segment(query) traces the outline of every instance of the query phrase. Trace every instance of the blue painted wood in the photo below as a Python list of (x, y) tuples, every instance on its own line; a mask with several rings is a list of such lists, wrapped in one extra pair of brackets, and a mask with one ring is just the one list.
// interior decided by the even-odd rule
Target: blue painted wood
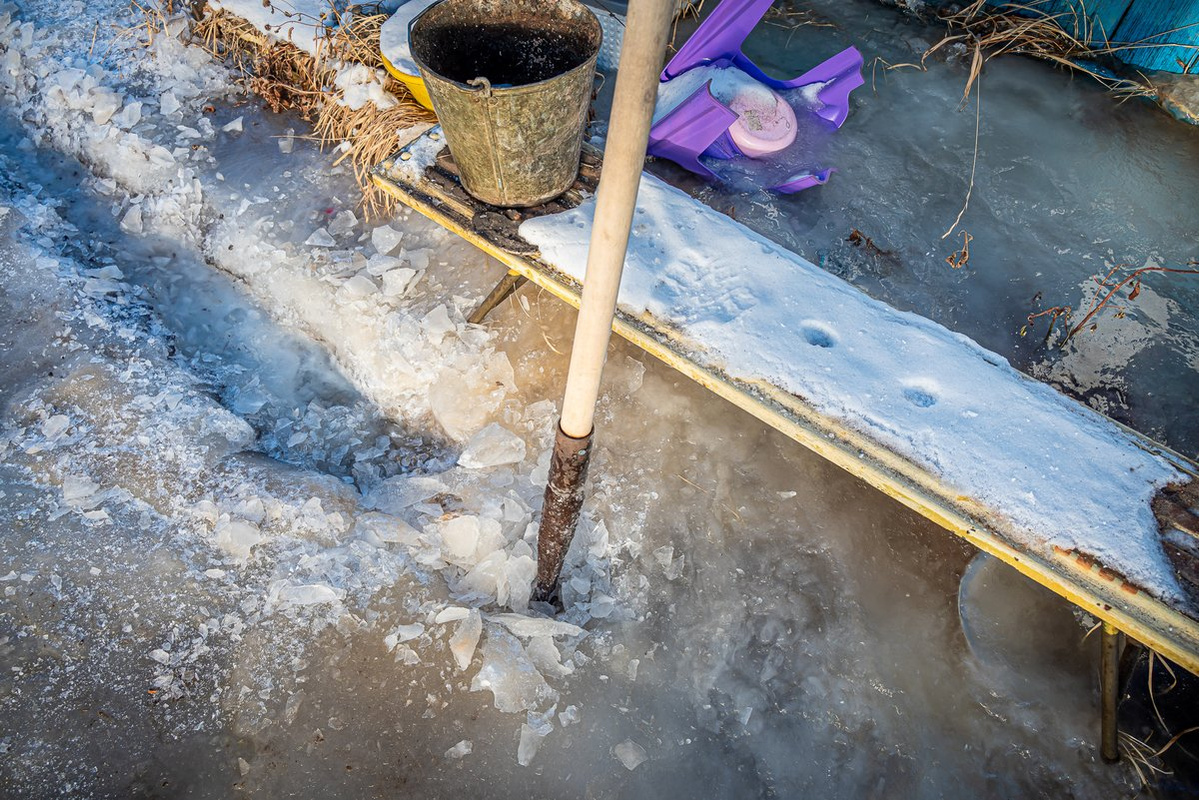
[(1091, 46), (1102, 47), (1106, 44), (1156, 44), (1156, 47), (1132, 47), (1117, 51), (1115, 55), (1127, 63), (1145, 69), (1197, 73), (1198, 59), (1198, 14), (1200, 7), (1195, 0), (988, 0), (989, 5), (1002, 8), (1007, 5), (1020, 5), (1041, 13), (1056, 16), (1060, 25), (1078, 38), (1089, 37)]
[(1118, 56), (1129, 64), (1148, 69), (1196, 73), (1200, 8), (1195, 1), (1185, 2), (1178, 0), (1135, 0), (1111, 38), (1114, 43), (1160, 44), (1155, 47), (1141, 47), (1118, 52)]

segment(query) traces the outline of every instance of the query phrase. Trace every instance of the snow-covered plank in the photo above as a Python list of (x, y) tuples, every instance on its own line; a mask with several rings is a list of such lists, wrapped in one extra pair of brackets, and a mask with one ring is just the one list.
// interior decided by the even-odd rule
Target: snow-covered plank
[[(1178, 584), (1161, 543), (1150, 501), (1165, 484), (1189, 480), (1189, 464), (1011, 368), (1004, 359), (929, 320), (893, 309), (647, 174), (643, 179), (615, 330), (638, 346), (864, 480), (1192, 670), (1196, 671), (1196, 611)], [(539, 250), (515, 252), (490, 231), (473, 225), (469, 204), (447, 190), (446, 176), (432, 169), (442, 140), (425, 136), (377, 171), (380, 186), (571, 304), (578, 305), (593, 203), (524, 221), (519, 233)]]

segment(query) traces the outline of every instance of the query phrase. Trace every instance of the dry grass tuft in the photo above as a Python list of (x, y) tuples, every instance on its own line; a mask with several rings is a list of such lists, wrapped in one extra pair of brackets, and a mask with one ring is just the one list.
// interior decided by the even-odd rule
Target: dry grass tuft
[(313, 137), (323, 149), (337, 148), (336, 165), (349, 158), (363, 193), (363, 208), (367, 218), (391, 212), (395, 201), (377, 189), (369, 177), (369, 169), (396, 151), (398, 131), (437, 119), (416, 101), (404, 85), (388, 76), (383, 86), (397, 101), (395, 106), (382, 110), (371, 102), (355, 111), (340, 103), (340, 93), (332, 84), (341, 63), (361, 63), (373, 69), (383, 69), (379, 46), (379, 31), (387, 15), (348, 15), (332, 27), (324, 27), (315, 57), (290, 43), (272, 40), (244, 19), (220, 10), (206, 9), (191, 28), (192, 42), (239, 69), (248, 88), (261, 97), (274, 112), (294, 111), (313, 124)]
[(1120, 97), (1156, 97), (1158, 92), (1145, 82), (1119, 77), (1090, 65), (1088, 61), (1135, 48), (1165, 46), (1152, 43), (1113, 45), (1108, 42), (1106, 31), (1097, 28), (1083, 9), (1070, 4), (1064, 12), (1048, 13), (1032, 5), (1013, 2), (997, 8), (987, 7), (986, 0), (974, 0), (960, 11), (943, 17), (951, 31), (922, 55), (921, 64), (936, 51), (958, 45), (972, 53), (972, 67), (964, 92), (964, 104), (985, 62), (1004, 55), (1024, 55), (1044, 60), (1089, 76)]

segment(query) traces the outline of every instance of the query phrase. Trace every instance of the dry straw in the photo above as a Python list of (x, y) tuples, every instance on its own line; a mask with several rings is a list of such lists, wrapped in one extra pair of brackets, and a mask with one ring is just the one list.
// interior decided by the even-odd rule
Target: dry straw
[(294, 111), (313, 124), (313, 136), (323, 148), (338, 148), (337, 164), (349, 159), (363, 192), (363, 208), (368, 218), (392, 211), (394, 201), (375, 187), (369, 176), (370, 169), (396, 150), (398, 131), (435, 120), (434, 115), (415, 101), (408, 89), (389, 75), (384, 79), (384, 89), (396, 99), (396, 105), (383, 110), (371, 102), (355, 110), (339, 102), (341, 93), (332, 85), (340, 65), (358, 63), (373, 69), (383, 69), (378, 36), (386, 15), (346, 12), (327, 26), (325, 20), (299, 20), (320, 28), (315, 57), (290, 42), (271, 39), (246, 20), (224, 10), (205, 7), (198, 11), (191, 31), (192, 42), (240, 70), (249, 89), (260, 96), (273, 111)]

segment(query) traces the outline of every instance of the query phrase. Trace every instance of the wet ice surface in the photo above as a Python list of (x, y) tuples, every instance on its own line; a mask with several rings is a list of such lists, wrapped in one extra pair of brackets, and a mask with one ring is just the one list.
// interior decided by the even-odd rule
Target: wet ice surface
[[(9, 796), (561, 796), (833, 796), (1108, 796), (1126, 790), (1131, 773), (1097, 763), (1094, 688), (1086, 674), (1064, 692), (1059, 664), (1033, 653), (1010, 690), (965, 645), (955, 603), (968, 548), (633, 349), (617, 342), (610, 353), (585, 523), (568, 558), (562, 626), (520, 616), (529, 580), (528, 535), (545, 477), (548, 445), (574, 316), (563, 304), (528, 289), (498, 310), (485, 330), (461, 320), (503, 270), (414, 216), (389, 221), (399, 237), (352, 220), (353, 183), (301, 138), (286, 155), (277, 141), (299, 122), (217, 100), (210, 134), (195, 138), (175, 126), (204, 131), (197, 67), (184, 80), (127, 69), (148, 54), (123, 50), (126, 69), (102, 74), (104, 84), (147, 97), (138, 135), (173, 151), (163, 170), (199, 183), (130, 187), (139, 175), (105, 160), (107, 135), (86, 108), (40, 116), (51, 70), (12, 57), (15, 49), (88, 41), (93, 23), (78, 13), (85, 37), (54, 33), (64, 10), (34, 5), (21, 13), (38, 31), (1, 38), (7, 65), (33, 86), (7, 87), (3, 102), (27, 120), (5, 123), (1, 231), (0, 520), (0, 775)], [(148, 237), (119, 227), (136, 206)], [(386, 294), (387, 275), (411, 269), (401, 290)], [(322, 228), (335, 246), (302, 244)], [(169, 63), (184, 64), (180, 51), (159, 45)], [(22, 137), (52, 127), (54, 134), (21, 145)], [(55, 153), (83, 155), (87, 168)]]
[[(1194, 458), (1197, 422), (1197, 277), (1150, 274), (1138, 299), (1114, 304), (1099, 316), (1096, 330), (1076, 337), (1064, 352), (1044, 346), (1045, 317), (1024, 337), (1018, 335), (1029, 313), (1060, 305), (1089, 307), (1097, 278), (1114, 266), (1182, 266), (1197, 257), (1198, 171), (1195, 130), (1141, 101), (1119, 104), (1092, 82), (1016, 56), (988, 62), (981, 78), (983, 103), (974, 191), (958, 230), (972, 234), (969, 263), (954, 270), (944, 260), (963, 245), (961, 232), (942, 240), (962, 206), (970, 176), (975, 132), (975, 100), (959, 111), (970, 59), (932, 57), (927, 72), (885, 68), (885, 64), (918, 63), (921, 53), (942, 36), (944, 28), (923, 25), (871, 0), (809, 3), (811, 20), (834, 24), (787, 28), (778, 16), (761, 23), (745, 44), (745, 53), (771, 74), (791, 77), (852, 44), (864, 53), (866, 84), (851, 95), (851, 112), (844, 126), (819, 142), (821, 164), (839, 169), (827, 185), (788, 197), (707, 187), (670, 164), (656, 165), (654, 171), (693, 188), (706, 202), (891, 305), (926, 316), (1004, 356), (1016, 366)], [(872, 245), (848, 241), (857, 229)], [(679, 40), (692, 28), (682, 24)]]

